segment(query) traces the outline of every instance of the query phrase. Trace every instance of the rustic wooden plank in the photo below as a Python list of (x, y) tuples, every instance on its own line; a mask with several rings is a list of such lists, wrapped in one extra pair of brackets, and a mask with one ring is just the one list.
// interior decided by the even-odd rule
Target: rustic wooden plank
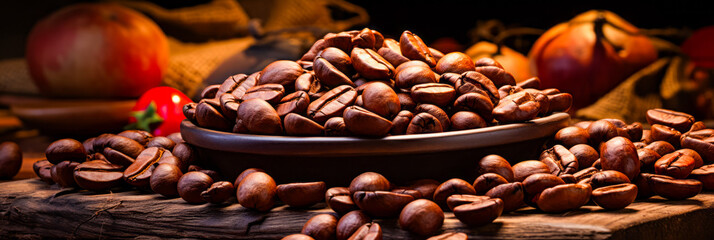
[[(144, 237), (222, 239), (278, 239), (286, 235), (299, 232), (308, 218), (321, 213), (335, 214), (322, 203), (309, 210), (301, 210), (280, 206), (267, 213), (259, 213), (248, 210), (237, 204), (215, 205), (206, 204), (191, 205), (178, 198), (168, 199), (156, 194), (130, 190), (102, 194), (58, 188), (57, 184), (51, 186), (35, 179), (0, 183), (0, 238), (127, 238)], [(703, 193), (691, 199), (680, 201), (668, 201), (658, 198), (637, 202), (620, 211), (605, 211), (596, 206), (589, 205), (578, 210), (559, 214), (543, 214), (532, 208), (525, 208), (498, 218), (494, 223), (481, 227), (468, 227), (457, 221), (451, 213), (446, 213), (446, 219), (442, 230), (448, 232), (456, 231), (467, 233), (471, 239), (542, 239), (546, 238), (569, 239), (710, 239), (714, 232), (714, 194)], [(383, 227), (385, 239), (419, 239), (397, 227), (396, 219), (383, 219), (378, 221)]]

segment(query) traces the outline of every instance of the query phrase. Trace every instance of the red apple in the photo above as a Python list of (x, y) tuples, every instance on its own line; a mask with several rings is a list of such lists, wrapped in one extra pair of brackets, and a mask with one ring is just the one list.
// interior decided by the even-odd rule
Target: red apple
[(35, 25), (29, 36), (26, 52), (30, 73), (37, 87), (46, 95), (58, 97), (137, 97), (149, 89), (159, 85), (168, 65), (169, 50), (166, 36), (154, 22), (140, 13), (117, 4), (77, 4), (62, 9), (52, 14)]
[(591, 104), (608, 92), (635, 72), (655, 61), (657, 57), (657, 52), (653, 44), (647, 36), (641, 34), (637, 28), (612, 12), (592, 10), (579, 15), (568, 22), (559, 24), (545, 32), (534, 44), (529, 54), (531, 72), (540, 78), (543, 88), (557, 88), (564, 92), (570, 92), (573, 96), (573, 109), (581, 108)]

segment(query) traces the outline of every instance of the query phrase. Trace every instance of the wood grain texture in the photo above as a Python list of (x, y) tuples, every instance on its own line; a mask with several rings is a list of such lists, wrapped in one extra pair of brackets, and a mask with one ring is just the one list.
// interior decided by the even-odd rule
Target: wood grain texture
[[(168, 199), (156, 194), (130, 190), (107, 193), (97, 193), (60, 188), (56, 185), (49, 186), (36, 178), (0, 183), (0, 238), (151, 238), (252, 239), (279, 239), (287, 235), (300, 232), (303, 224), (312, 216), (322, 213), (335, 214), (321, 203), (311, 209), (301, 210), (279, 206), (266, 213), (250, 211), (237, 204), (215, 205), (207, 204), (191, 205), (178, 198)], [(680, 201), (667, 201), (656, 197), (649, 200), (636, 202), (625, 209), (617, 211), (605, 211), (600, 207), (589, 205), (577, 210), (559, 214), (544, 214), (530, 207), (499, 217), (494, 223), (480, 227), (469, 227), (462, 224), (448, 211), (442, 232), (466, 232), (470, 239), (542, 239), (546, 238), (567, 239), (711, 239), (714, 231), (714, 193), (702, 193), (691, 199)], [(398, 228), (395, 219), (380, 219), (379, 223), (383, 226), (384, 239), (420, 239)]]

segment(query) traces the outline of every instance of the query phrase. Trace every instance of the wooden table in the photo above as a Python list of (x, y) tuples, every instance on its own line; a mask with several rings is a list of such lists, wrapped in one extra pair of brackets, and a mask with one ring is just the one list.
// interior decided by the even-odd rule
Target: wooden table
[[(322, 213), (335, 214), (321, 203), (308, 210), (291, 209), (280, 205), (267, 213), (253, 212), (236, 204), (216, 205), (206, 204), (196, 205), (188, 204), (179, 198), (168, 199), (156, 194), (131, 190), (109, 193), (97, 193), (60, 188), (56, 185), (48, 185), (35, 178), (0, 183), (0, 238), (140, 238), (193, 238), (278, 239), (289, 234), (300, 232), (303, 224), (312, 216)], [(447, 232), (465, 232), (473, 239), (542, 239), (546, 238), (569, 239), (712, 239), (714, 235), (714, 193), (702, 193), (691, 199), (679, 201), (666, 201), (658, 197), (634, 203), (625, 209), (617, 211), (606, 211), (596, 206), (586, 206), (578, 210), (559, 214), (545, 214), (529, 207), (499, 217), (494, 223), (480, 227), (468, 227), (462, 224), (448, 211), (442, 231)], [(398, 228), (395, 219), (376, 220), (382, 225), (385, 239), (420, 239)]]

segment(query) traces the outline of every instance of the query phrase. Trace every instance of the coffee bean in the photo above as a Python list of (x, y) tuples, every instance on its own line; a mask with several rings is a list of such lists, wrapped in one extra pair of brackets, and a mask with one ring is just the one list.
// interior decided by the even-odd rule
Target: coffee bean
[[(18, 144), (11, 142), (2, 142), (0, 145), (0, 179), (10, 179), (14, 177), (19, 171), (22, 165), (23, 158), (22, 157), (22, 152)], [(81, 150), (84, 150), (83, 146)], [(35, 172), (38, 173), (37, 169)]]
[(318, 214), (309, 219), (303, 226), (301, 233), (312, 237), (316, 240), (327, 240), (336, 239), (336, 234), (337, 218), (330, 214)]
[(700, 181), (693, 179), (674, 179), (670, 177), (661, 175), (655, 175), (648, 178), (648, 182), (654, 193), (667, 199), (672, 200), (681, 200), (685, 199), (690, 198), (697, 195), (701, 191), (702, 187), (702, 183)]
[(661, 158), (661, 157), (658, 153), (653, 150), (646, 148), (639, 148), (641, 149), (637, 149), (638, 158), (640, 162), (641, 170), (654, 170), (654, 164), (657, 160)]
[(475, 68), (475, 71), (480, 73), (487, 77), (498, 87), (505, 85), (516, 85), (516, 82), (513, 76), (502, 68), (497, 67), (493, 66), (479, 66)]
[(192, 171), (183, 175), (179, 180), (177, 184), (177, 189), (179, 194), (181, 198), (185, 200), (186, 202), (194, 204), (199, 203), (203, 203), (206, 201), (201, 197), (201, 193), (209, 188), (214, 182), (210, 176), (204, 173), (197, 171)]
[(555, 136), (555, 140), (558, 144), (562, 144), (566, 147), (572, 147), (579, 144), (588, 144), (589, 140), (589, 136), (588, 132), (584, 129), (577, 127), (570, 126), (572, 127), (567, 127), (562, 129), (557, 132)]
[(51, 177), (51, 169), (53, 165), (52, 163), (45, 159), (45, 160), (36, 161), (33, 165), (33, 170), (38, 177), (43, 181), (49, 184), (53, 184), (54, 182)]
[(702, 184), (703, 188), (707, 190), (711, 190), (714, 189), (714, 165), (705, 165), (699, 168), (695, 169), (694, 169), (690, 175), (690, 178), (696, 179), (700, 181)]
[(458, 232), (447, 232), (449, 233), (444, 233), (439, 235), (428, 238), (427, 240), (466, 240), (468, 239), (468, 235), (464, 233)]
[(234, 196), (236, 189), (235, 191), (234, 185), (227, 181), (219, 181), (213, 183), (209, 188), (199, 194), (203, 199), (205, 201), (209, 203), (218, 204), (223, 203), (227, 201)]
[(316, 95), (322, 90), (322, 86), (319, 80), (315, 76), (314, 72), (306, 72), (296, 79), (295, 86), (295, 92), (301, 91), (306, 92), (311, 99), (316, 99), (320, 97)]
[(480, 226), (488, 224), (492, 222), (502, 214), (504, 204), (502, 200), (497, 198), (491, 198), (483, 200), (461, 205), (454, 208), (453, 211), (455, 217), (460, 221), (465, 224), (472, 226)]
[(411, 195), (395, 193), (387, 191), (358, 191), (353, 194), (353, 200), (359, 208), (371, 216), (378, 217), (392, 217), (398, 215), (404, 206), (415, 199)]
[(291, 113), (301, 114), (305, 114), (310, 103), (310, 99), (307, 93), (303, 91), (297, 91), (282, 98), (276, 109), (276, 111), (280, 117), (284, 117), (288, 114)]
[(256, 172), (249, 174), (239, 183), (237, 193), (238, 202), (244, 207), (262, 212), (269, 211), (273, 206), (275, 202), (275, 198), (277, 187), (272, 177), (263, 172)]
[(156, 136), (158, 137), (151, 138), (151, 139), (146, 145), (147, 148), (153, 147), (157, 147), (167, 149), (165, 150), (171, 151), (177, 143), (166, 137), (160, 136)]
[(313, 240), (315, 239), (307, 235), (303, 234), (292, 234), (287, 236), (286, 236), (281, 239), (282, 240)]
[(402, 194), (410, 195), (411, 196), (415, 198), (413, 199), (422, 199), (423, 197), (419, 191), (403, 187), (392, 188), (391, 192)]
[(70, 188), (78, 186), (74, 178), (74, 169), (81, 163), (70, 161), (63, 161), (51, 167), (51, 174), (52, 180), (61, 186), (65, 188)]
[(688, 148), (693, 150), (700, 154), (703, 160), (707, 162), (714, 162), (714, 130), (708, 129), (703, 129), (685, 134), (682, 138), (680, 143), (683, 148)]
[[(47, 160), (54, 164), (58, 164), (63, 161), (67, 161), (82, 162), (87, 158), (87, 154), (85, 150), (84, 145), (80, 142), (76, 140), (67, 138), (68, 139), (62, 139), (52, 142), (47, 148), (45, 152), (45, 156), (47, 157)], [(8, 145), (4, 147), (12, 147)]]
[(404, 93), (397, 93), (398, 99), (399, 97), (400, 107), (402, 110), (413, 111), (416, 106), (416, 104), (411, 97), (410, 94)]
[(377, 51), (383, 58), (389, 62), (394, 66), (398, 66), (403, 63), (409, 61), (409, 59), (403, 56), (401, 53), (399, 42), (390, 38), (386, 38), (388, 39), (384, 39), (383, 44)]
[(363, 103), (363, 107), (368, 110), (380, 115), (385, 118), (390, 118), (395, 115), (401, 110), (399, 98), (392, 88), (383, 83), (379, 82), (372, 82), (367, 84), (362, 93)]
[(247, 176), (252, 173), (257, 172), (266, 172), (262, 169), (258, 168), (248, 168), (241, 172), (237, 177), (234, 182), (234, 187), (237, 188), (238, 188), (241, 181)]
[(206, 99), (215, 98), (220, 86), (221, 85), (217, 84), (215, 85), (210, 85), (204, 88), (200, 95), (202, 99)]
[(665, 175), (680, 179), (687, 177), (695, 167), (695, 161), (693, 157), (682, 153), (683, 152), (674, 152), (665, 155), (655, 162), (654, 167), (655, 173), (658, 174)]
[(498, 198), (503, 200), (504, 204), (503, 208), (503, 212), (510, 212), (519, 209), (524, 203), (524, 192), (522, 183), (518, 182), (513, 182), (499, 185), (495, 187), (488, 191), (485, 195), (494, 198)]
[(566, 184), (564, 180), (554, 175), (547, 173), (537, 173), (527, 177), (522, 183), (523, 190), (524, 194), (524, 202), (531, 206), (537, 207), (535, 202), (542, 191), (549, 188), (560, 185)]
[(354, 68), (362, 77), (369, 79), (388, 79), (392, 77), (395, 70), (391, 63), (390, 63), (376, 52), (373, 49), (354, 47), (351, 53), (351, 56)]
[(446, 206), (446, 201), (449, 196), (456, 194), (470, 194), (474, 195), (477, 194), (473, 186), (467, 182), (461, 179), (455, 178), (446, 181), (439, 185), (436, 189), (433, 196), (434, 203), (435, 202), (441, 206)]
[(431, 67), (435, 66), (437, 62), (436, 60), (426, 45), (421, 38), (409, 31), (404, 31), (401, 36), (399, 41), (401, 53), (406, 57), (413, 60), (418, 60), (422, 61), (426, 63)]
[(427, 83), (437, 83), (438, 79), (436, 78), (435, 74), (430, 68), (426, 66), (410, 64), (414, 61), (410, 61), (402, 64), (397, 68), (395, 76), (395, 87), (403, 89), (411, 89), (411, 87), (418, 84)]
[(409, 185), (409, 188), (418, 191), (424, 199), (433, 199), (434, 193), (440, 184), (441, 183), (437, 181), (432, 179), (421, 179), (414, 182)]
[(525, 180), (529, 176), (538, 173), (550, 173), (550, 170), (545, 163), (535, 160), (526, 160), (528, 161), (523, 161), (516, 164), (512, 166), (513, 172), (513, 180), (517, 182), (521, 182)]
[(662, 156), (675, 151), (675, 149), (673, 145), (665, 141), (654, 141), (646, 146), (645, 148), (653, 150), (658, 154)]
[(472, 71), (467, 71), (462, 74), (458, 79), (454, 85), (457, 92), (461, 95), (471, 92), (476, 92), (489, 97), (494, 106), (500, 102), (500, 95), (498, 89), (490, 79), (482, 74), (478, 72)]
[(477, 195), (483, 195), (491, 189), (499, 185), (508, 183), (508, 181), (500, 175), (493, 173), (486, 173), (481, 175), (474, 181), (473, 185)]
[(347, 188), (343, 187), (334, 187), (327, 190), (325, 194), (325, 199), (327, 203), (328, 207), (329, 207), (334, 211), (339, 214), (344, 214), (351, 211), (358, 209), (356, 205), (352, 200), (352, 196)]
[(278, 198), (286, 204), (292, 207), (308, 207), (322, 201), (327, 189), (325, 182), (318, 182), (294, 183), (284, 184), (278, 185), (276, 191)]
[(325, 135), (328, 136), (346, 136), (350, 135), (350, 134), (346, 127), (344, 120), (344, 118), (340, 117), (332, 117), (325, 122), (324, 127)]
[(343, 85), (356, 86), (348, 76), (343, 73), (328, 61), (321, 57), (317, 57), (314, 62), (315, 75), (319, 80), (322, 85), (329, 87), (337, 87)]
[(608, 210), (615, 210), (622, 209), (633, 203), (637, 195), (638, 189), (635, 184), (627, 183), (623, 183), (621, 184), (614, 185), (598, 188), (592, 191), (592, 199), (597, 205), (602, 207)]
[(592, 189), (590, 185), (586, 184), (562, 184), (543, 190), (536, 201), (537, 205), (542, 211), (550, 213), (563, 212), (580, 208), (590, 200)]
[(498, 105), (494, 106), (493, 113), (494, 118), (500, 122), (506, 123), (515, 122), (520, 122), (530, 120), (536, 117), (540, 110), (541, 106), (530, 93), (524, 91), (511, 95), (510, 95), (499, 101)]
[(356, 230), (355, 233), (347, 240), (377, 240), (382, 239), (382, 233), (381, 226), (377, 223), (366, 223)]
[(492, 66), (500, 68), (504, 68), (503, 67), (499, 62), (492, 58), (488, 57), (484, 57), (477, 59), (474, 63), (476, 67), (487, 66)]
[(588, 180), (588, 183), (591, 179), (592, 175), (600, 171), (598, 168), (592, 167), (587, 167), (589, 168), (585, 168), (579, 171), (572, 175), (576, 178), (577, 181)]
[(441, 228), (444, 222), (444, 214), (440, 207), (434, 202), (424, 199), (420, 199), (411, 202), (404, 207), (400, 213), (398, 222), (400, 228), (422, 236), (430, 236), (436, 234)]
[(263, 69), (260, 74), (260, 78), (258, 80), (256, 85), (260, 85), (273, 83), (283, 85), (293, 85), (296, 79), (303, 73), (303, 69), (300, 65), (293, 61), (285, 60), (279, 60), (270, 64)]
[(673, 128), (663, 125), (655, 124), (651, 126), (650, 132), (652, 140), (657, 141), (665, 141), (671, 144), (677, 149), (680, 145), (681, 133)]
[(540, 161), (544, 162), (548, 167), (550, 169), (551, 173), (557, 176), (563, 174), (573, 174), (579, 169), (579, 165), (576, 157), (568, 149), (561, 145), (556, 145), (552, 148), (548, 149), (541, 153), (540, 157)]
[(591, 166), (599, 157), (599, 153), (592, 147), (588, 145), (584, 144), (577, 144), (568, 150), (574, 155), (578, 162), (579, 168), (578, 170), (581, 170)]
[(454, 110), (461, 111), (469, 111), (473, 112), (478, 113), (480, 117), (489, 122), (493, 119), (492, 113), (494, 106), (487, 96), (477, 92), (470, 92), (460, 96), (455, 100), (453, 104)]
[(353, 62), (350, 56), (346, 53), (338, 48), (332, 47), (328, 47), (318, 53), (317, 56), (323, 58), (331, 64), (341, 72), (347, 75), (351, 75), (354, 73)]
[(590, 185), (595, 189), (603, 187), (625, 183), (629, 183), (631, 182), (628, 177), (624, 174), (620, 172), (612, 170), (605, 170), (596, 173), (592, 175)]
[(638, 158), (636, 149), (629, 139), (621, 137), (615, 137), (603, 144), (600, 149), (602, 169), (605, 170), (615, 170), (624, 173), (630, 180), (634, 179), (640, 171), (640, 162)]
[(401, 110), (397, 115), (392, 121), (392, 127), (390, 130), (390, 134), (395, 135), (402, 135), (406, 134), (409, 125), (414, 116), (411, 112), (406, 110)]
[(354, 195), (355, 192), (360, 191), (388, 191), (390, 188), (390, 183), (385, 177), (378, 173), (372, 172), (366, 172), (359, 175), (352, 180), (350, 184), (349, 189), (350, 195)]
[(225, 131), (229, 130), (232, 126), (233, 122), (229, 119), (225, 118), (221, 111), (222, 107), (221, 106), (220, 100), (214, 99), (202, 99), (198, 104), (195, 111), (196, 119), (199, 126), (211, 129)]
[(324, 129), (321, 125), (308, 118), (307, 118), (295, 113), (290, 113), (285, 116), (284, 121), (285, 130), (286, 134), (290, 135), (305, 136), (319, 136), (323, 135)]
[(348, 106), (354, 104), (358, 93), (351, 86), (342, 85), (331, 90), (317, 100), (311, 102), (308, 107), (307, 113), (309, 117), (319, 123), (323, 123), (332, 117), (340, 116)]
[[(258, 78), (260, 78), (260, 72), (256, 72), (247, 76), (244, 74), (239, 74), (235, 75), (230, 78), (235, 84), (235, 85), (232, 91), (230, 91), (230, 95), (233, 96), (233, 99), (243, 99), (243, 97), (247, 91), (249, 89), (258, 84)], [(221, 94), (216, 96), (222, 96)]]
[(460, 111), (454, 114), (453, 114), (450, 121), (451, 121), (452, 127), (451, 125), (452, 130), (460, 130), (473, 129), (487, 127), (488, 125), (482, 117), (475, 113), (468, 111)]
[(123, 131), (116, 135), (126, 137), (135, 141), (136, 141), (142, 145), (146, 146), (155, 136), (152, 134), (146, 131), (140, 130), (127, 130)]
[(351, 106), (346, 108), (343, 115), (345, 126), (349, 132), (359, 136), (376, 137), (382, 137), (387, 135), (392, 126), (392, 122), (376, 114), (358, 106)]
[(686, 132), (691, 127), (694, 122), (694, 117), (686, 113), (663, 109), (655, 108), (657, 109), (651, 109), (646, 112), (646, 116), (647, 120), (650, 125), (659, 124), (671, 127), (676, 129), (681, 132)]
[(271, 104), (276, 104), (280, 103), (285, 93), (285, 89), (284, 89), (283, 85), (277, 84), (262, 84), (264, 85), (259, 85), (249, 88), (245, 93), (241, 99), (243, 101), (251, 99), (261, 99)]
[(600, 143), (605, 142), (617, 136), (618, 136), (617, 127), (610, 122), (605, 120), (599, 120), (590, 124), (586, 129), (589, 135), (590, 139), (590, 144), (594, 147), (599, 147)]
[(463, 194), (455, 194), (448, 197), (446, 202), (448, 207), (452, 212), (454, 208), (458, 206), (475, 202), (487, 200), (492, 198), (485, 196), (477, 195)]
[(95, 191), (104, 191), (120, 185), (123, 181), (123, 175), (124, 167), (120, 165), (101, 160), (94, 160), (92, 161), (88, 161), (80, 164), (74, 168), (74, 179), (78, 186), (84, 189)]
[(437, 118), (430, 114), (426, 112), (418, 113), (418, 114), (412, 118), (407, 128), (406, 134), (432, 133), (439, 132), (443, 132), (443, 126)]
[(280, 117), (274, 108), (266, 101), (259, 99), (250, 99), (250, 100), (243, 101), (238, 109), (238, 118), (236, 124), (244, 127), (249, 133), (275, 135), (281, 134), (283, 130)]
[(336, 226), (336, 236), (338, 240), (342, 240), (347, 239), (351, 236), (363, 225), (371, 222), (372, 220), (364, 211), (360, 210), (355, 210), (347, 213), (342, 216), (339, 220)]
[(150, 186), (151, 190), (166, 197), (174, 197), (179, 195), (178, 192), (177, 186), (180, 179), (183, 175), (182, 171), (180, 170), (178, 166), (171, 164), (159, 164), (152, 172), (150, 180)]
[(484, 157), (478, 161), (477, 172), (480, 176), (487, 173), (494, 173), (499, 175), (506, 179), (509, 183), (514, 181), (514, 170), (509, 162), (504, 158), (500, 156), (492, 154)]
[(475, 65), (472, 59), (467, 55), (463, 53), (459, 52), (453, 52), (448, 54), (447, 54), (438, 61), (435, 68), (437, 73), (441, 74), (449, 72), (456, 73), (460, 74), (467, 71), (475, 71)]

